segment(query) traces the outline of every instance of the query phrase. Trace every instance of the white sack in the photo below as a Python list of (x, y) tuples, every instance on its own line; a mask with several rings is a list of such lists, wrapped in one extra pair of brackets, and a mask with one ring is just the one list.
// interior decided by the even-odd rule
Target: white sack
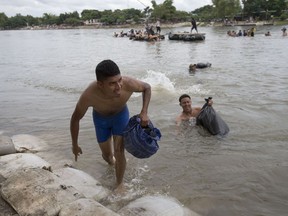
[(15, 135), (11, 137), (12, 140), (17, 151), (18, 152), (30, 152), (34, 153), (39, 151), (47, 147), (47, 143), (43, 140), (37, 137), (27, 134), (18, 134), (20, 135)]
[(80, 170), (79, 170), (72, 168), (68, 167), (52, 171), (61, 179), (61, 182), (66, 185), (71, 185), (85, 195), (86, 198), (90, 198), (99, 201), (104, 198), (105, 198), (109, 195), (110, 191), (104, 187), (98, 181), (88, 174)]
[(64, 206), (61, 210), (59, 214), (59, 216), (119, 216), (119, 215), (107, 208), (95, 201), (90, 199), (79, 199), (69, 204)]
[(16, 153), (16, 150), (12, 141), (10, 137), (0, 135), (0, 156), (3, 156), (4, 155)]
[(14, 153), (16, 154), (11, 154), (3, 156), (0, 157), (0, 164), (1, 170), (0, 168), (0, 173), (3, 177), (8, 178), (10, 174), (13, 174), (18, 171), (25, 168), (44, 168), (42, 167), (49, 169), (50, 165), (50, 164), (41, 158), (33, 154), (29, 153)]
[(4, 199), (16, 210), (19, 215), (40, 216), (57, 216), (61, 208), (66, 205), (80, 198), (84, 198), (84, 195), (80, 194), (76, 189), (71, 186), (63, 185), (59, 178), (56, 175), (49, 171), (37, 168), (33, 168), (29, 169), (23, 170), (13, 173), (7, 180), (2, 183), (1, 190), (1, 194)]
[(152, 216), (150, 215), (157, 216), (199, 216), (197, 213), (193, 212), (186, 208), (182, 206), (182, 204), (177, 200), (171, 197), (161, 196), (145, 196), (140, 198), (133, 201), (126, 206), (121, 209), (118, 213), (123, 216)]

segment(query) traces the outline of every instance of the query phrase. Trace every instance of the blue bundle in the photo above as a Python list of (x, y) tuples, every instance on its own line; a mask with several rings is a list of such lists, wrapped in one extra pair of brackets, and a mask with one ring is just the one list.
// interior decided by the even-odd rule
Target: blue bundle
[(157, 152), (159, 148), (157, 141), (159, 141), (161, 137), (161, 134), (160, 130), (154, 127), (151, 121), (149, 123), (147, 127), (143, 128), (140, 124), (140, 119), (138, 115), (135, 115), (129, 119), (128, 126), (127, 124), (126, 128), (123, 133), (124, 141), (124, 146), (127, 151), (134, 156), (138, 158), (148, 158)]

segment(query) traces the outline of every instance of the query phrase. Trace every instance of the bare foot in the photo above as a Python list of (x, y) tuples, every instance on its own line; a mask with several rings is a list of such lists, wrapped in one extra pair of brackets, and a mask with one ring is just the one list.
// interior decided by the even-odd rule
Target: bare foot
[(106, 156), (105, 158), (103, 154), (102, 153), (102, 157), (109, 165), (114, 166), (116, 161), (115, 157), (114, 156), (106, 158)]
[(123, 183), (122, 183), (116, 187), (113, 192), (115, 195), (123, 195), (127, 192), (125, 187)]

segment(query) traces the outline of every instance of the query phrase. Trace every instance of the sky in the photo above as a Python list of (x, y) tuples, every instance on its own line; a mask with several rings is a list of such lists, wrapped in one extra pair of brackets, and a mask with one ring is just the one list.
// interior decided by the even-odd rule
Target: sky
[[(76, 11), (80, 14), (84, 9), (93, 9), (101, 11), (105, 10), (109, 10), (133, 8), (142, 10), (148, 6), (152, 7), (151, 0), (0, 0), (0, 13), (5, 13), (9, 17), (14, 16), (19, 13), (24, 16), (29, 15), (36, 17), (42, 17), (44, 13), (52, 14), (57, 16), (61, 13), (68, 13)], [(185, 11), (189, 12), (206, 5), (212, 5), (212, 0), (174, 0), (173, 3), (177, 10)], [(164, 0), (156, 0), (156, 4), (160, 4), (164, 2)]]

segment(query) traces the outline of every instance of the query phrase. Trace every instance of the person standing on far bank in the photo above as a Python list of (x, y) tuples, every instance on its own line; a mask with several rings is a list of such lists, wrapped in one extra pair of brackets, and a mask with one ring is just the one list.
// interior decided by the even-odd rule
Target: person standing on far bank
[(192, 33), (192, 30), (195, 29), (198, 34), (197, 26), (196, 22), (194, 18), (192, 18), (191, 21), (192, 26), (191, 29), (190, 33)]
[[(129, 111), (126, 103), (134, 92), (142, 92), (143, 101), (141, 111), (139, 115), (141, 122), (141, 126), (146, 127), (149, 121), (148, 114), (148, 108), (151, 96), (151, 88), (149, 84), (127, 76), (122, 76), (116, 63), (111, 60), (104, 60), (98, 64), (95, 71), (97, 80), (92, 82), (84, 91), (81, 95), (77, 103), (74, 111), (71, 117), (70, 124), (70, 129), (72, 141), (72, 151), (75, 156), (75, 162), (82, 152), (82, 150), (78, 143), (79, 125), (80, 121), (86, 113), (89, 107), (93, 108), (92, 114), (98, 143), (101, 150), (103, 159), (110, 165), (115, 165), (116, 181), (115, 193), (123, 193), (124, 191), (123, 179), (126, 167), (126, 162), (124, 145), (123, 140), (123, 132), (129, 121)], [(113, 151), (112, 144), (114, 148), (114, 153)]]

